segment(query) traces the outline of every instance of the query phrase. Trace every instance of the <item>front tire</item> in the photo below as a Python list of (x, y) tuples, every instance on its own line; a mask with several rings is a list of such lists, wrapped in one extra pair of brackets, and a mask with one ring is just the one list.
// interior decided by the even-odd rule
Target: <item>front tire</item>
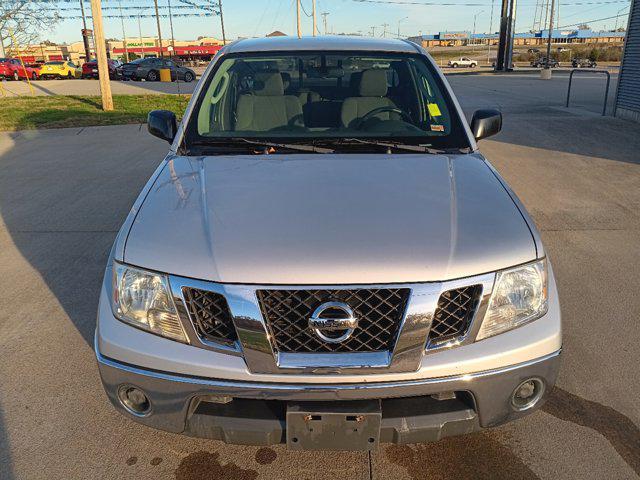
[(152, 70), (148, 72), (146, 79), (148, 81), (157, 81), (158, 79), (158, 74), (153, 70)]
[(470, 63), (470, 68), (474, 68), (478, 65), (474, 63), (473, 63), (471, 65)]
[(32, 72), (32, 74), (31, 79), (35, 81), (36, 80), (38, 79), (37, 73), (36, 72)]
[(455, 64), (452, 64), (452, 68), (458, 68), (458, 64), (457, 63), (453, 63)]
[(13, 80), (15, 81), (19, 81), (20, 78), (17, 70), (13, 72)]
[(192, 82), (194, 79), (194, 75), (190, 72), (186, 72), (184, 77), (184, 81), (188, 83)]
[(72, 71), (71, 73), (70, 70), (67, 74), (67, 79), (72, 79), (73, 77)]

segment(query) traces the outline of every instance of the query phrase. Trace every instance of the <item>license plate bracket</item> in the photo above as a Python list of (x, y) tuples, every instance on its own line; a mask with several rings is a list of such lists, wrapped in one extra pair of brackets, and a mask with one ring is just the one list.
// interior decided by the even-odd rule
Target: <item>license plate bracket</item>
[(296, 403), (292, 402), (287, 405), (286, 420), (286, 439), (288, 447), (295, 450), (336, 450), (371, 451), (376, 449), (379, 442), (381, 421), (381, 405), (379, 400), (367, 400), (365, 401), (331, 402), (306, 402)]

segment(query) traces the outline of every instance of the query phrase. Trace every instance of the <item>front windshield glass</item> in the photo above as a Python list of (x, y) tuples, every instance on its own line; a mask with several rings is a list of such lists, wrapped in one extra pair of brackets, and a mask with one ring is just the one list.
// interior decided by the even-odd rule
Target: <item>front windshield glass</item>
[(263, 54), (257, 53), (225, 56), (207, 78), (200, 96), (197, 100), (187, 128), (186, 143), (215, 144), (240, 138), (258, 140), (330, 143), (342, 139), (374, 139), (432, 146), (436, 148), (465, 148), (469, 146), (464, 129), (450, 98), (434, 68), (421, 55), (356, 52), (334, 53), (297, 52), (293, 53)]

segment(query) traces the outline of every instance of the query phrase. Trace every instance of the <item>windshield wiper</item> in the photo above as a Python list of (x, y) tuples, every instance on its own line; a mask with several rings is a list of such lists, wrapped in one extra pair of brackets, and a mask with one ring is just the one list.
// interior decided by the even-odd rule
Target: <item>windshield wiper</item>
[[(316, 153), (334, 153), (333, 149), (323, 147), (319, 147), (314, 144), (308, 144), (302, 143), (298, 144), (270, 142), (266, 141), (249, 139), (240, 137), (237, 137), (232, 140), (244, 142), (248, 144), (255, 145), (262, 147), (265, 147), (264, 154), (269, 154), (274, 153), (279, 149), (299, 150), (300, 151)], [(270, 149), (276, 149), (273, 151)]]
[(433, 154), (440, 154), (445, 153), (445, 151), (432, 148), (426, 145), (412, 144), (407, 144), (395, 142), (386, 142), (377, 140), (353, 138), (345, 138), (338, 140), (342, 143), (355, 143), (385, 147), (387, 148), (387, 153), (392, 153), (392, 149), (411, 151)]
[(230, 148), (247, 147), (254, 146), (260, 148), (253, 148), (252, 151), (259, 154), (272, 154), (277, 153), (279, 149), (315, 153), (333, 153), (334, 149), (319, 147), (314, 144), (296, 143), (280, 143), (260, 140), (256, 140), (239, 137), (232, 137), (234, 138), (219, 139), (204, 141), (203, 140), (191, 142), (190, 145), (194, 146), (214, 149), (223, 151)]

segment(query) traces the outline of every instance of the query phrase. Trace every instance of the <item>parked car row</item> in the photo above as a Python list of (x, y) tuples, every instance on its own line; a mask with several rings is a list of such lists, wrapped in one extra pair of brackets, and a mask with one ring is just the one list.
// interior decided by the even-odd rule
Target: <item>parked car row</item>
[(195, 71), (178, 64), (172, 60), (168, 59), (151, 57), (153, 58), (140, 58), (128, 63), (122, 64), (117, 70), (118, 74), (125, 80), (132, 80), (136, 81), (140, 80), (155, 81), (160, 80), (160, 71), (164, 69), (169, 69), (171, 73), (171, 81), (179, 80), (187, 82), (193, 81), (196, 77)]
[[(58, 61), (50, 61), (40, 65), (28, 65), (15, 58), (0, 58), (0, 79), (14, 80), (27, 79), (33, 80), (54, 78), (58, 79), (95, 78), (99, 77), (97, 61), (93, 60), (85, 63), (80, 67), (69, 61), (64, 60)], [(145, 58), (122, 64), (119, 60), (108, 59), (109, 79), (160, 81), (160, 70), (166, 69), (170, 70), (172, 82), (178, 80), (188, 82), (195, 80), (196, 76), (194, 71), (178, 64), (172, 60), (159, 58)]]
[[(553, 58), (549, 59), (545, 56), (541, 56), (533, 60), (530, 64), (531, 66), (537, 68), (558, 68), (560, 65), (558, 61)], [(572, 58), (571, 64), (573, 68), (593, 68), (597, 67), (597, 62), (587, 58)]]

